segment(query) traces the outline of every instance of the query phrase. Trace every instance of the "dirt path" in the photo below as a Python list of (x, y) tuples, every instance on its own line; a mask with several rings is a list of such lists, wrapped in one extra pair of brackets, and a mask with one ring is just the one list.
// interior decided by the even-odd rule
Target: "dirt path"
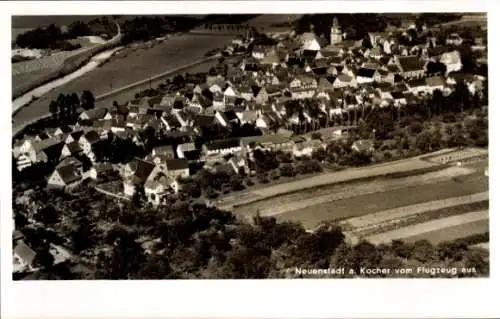
[(487, 220), (489, 217), (489, 210), (481, 210), (483, 211), (478, 211), (451, 217), (435, 220), (420, 224), (402, 228), (392, 231), (367, 237), (366, 239), (374, 244), (389, 243), (393, 240), (398, 239), (403, 239), (418, 235), (443, 229), (444, 228), (451, 227), (483, 220)]

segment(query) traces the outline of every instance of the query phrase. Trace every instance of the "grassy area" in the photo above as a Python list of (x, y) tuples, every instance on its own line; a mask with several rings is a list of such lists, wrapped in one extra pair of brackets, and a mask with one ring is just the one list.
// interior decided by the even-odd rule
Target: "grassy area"
[(481, 234), (489, 231), (489, 220), (481, 220), (454, 226), (448, 227), (438, 230), (430, 232), (423, 233), (418, 235), (406, 238), (403, 240), (413, 242), (421, 239), (425, 239), (429, 240), (432, 244), (437, 244), (444, 241), (450, 241), (466, 237), (473, 235)]
[[(60, 65), (50, 69), (51, 72), (42, 77), (36, 79), (13, 88), (12, 95), (14, 99), (28, 92), (37, 87), (73, 72), (80, 68), (90, 60), (94, 55), (98, 53), (116, 46), (120, 43), (121, 37), (118, 37), (102, 45), (97, 45), (91, 48), (82, 50), (75, 54), (71, 55), (64, 59), (64, 62)], [(75, 92), (80, 92), (85, 89), (80, 90)]]
[[(480, 192), (488, 190), (488, 179), (485, 177), (479, 179), (476, 173), (468, 176), (463, 177), (463, 182), (458, 182), (449, 180), (428, 185), (422, 185), (400, 188), (387, 191), (363, 195), (315, 205), (302, 209), (291, 211), (277, 216), (277, 220), (290, 220), (303, 223), (306, 228), (312, 228), (322, 221), (333, 220), (339, 220), (373, 213), (398, 207), (412, 205), (423, 202), (466, 195)], [(268, 208), (278, 204), (268, 201)]]

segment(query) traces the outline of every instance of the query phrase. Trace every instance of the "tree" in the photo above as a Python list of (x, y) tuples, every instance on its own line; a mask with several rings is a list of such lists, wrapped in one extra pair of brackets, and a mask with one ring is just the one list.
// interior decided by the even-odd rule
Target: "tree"
[(435, 253), (434, 248), (431, 243), (427, 240), (419, 240), (414, 243), (413, 248), (413, 258), (421, 262), (425, 263), (433, 261)]
[(54, 257), (50, 252), (50, 250), (48, 244), (43, 244), (41, 248), (37, 251), (36, 256), (34, 262), (35, 265), (42, 268), (43, 269), (51, 269), (54, 263)]
[(83, 108), (83, 109), (87, 110), (91, 109), (95, 107), (95, 98), (92, 92), (88, 90), (84, 90), (81, 95), (80, 102), (81, 100), (81, 105)]
[(73, 118), (77, 113), (77, 110), (80, 105), (80, 100), (77, 94), (76, 93), (72, 93), (70, 96), (70, 113)]
[(53, 205), (51, 204), (50, 204), (40, 209), (37, 213), (37, 218), (38, 220), (46, 225), (52, 225), (58, 222), (59, 220), (59, 211), (55, 209)]
[(58, 105), (56, 101), (52, 100), (49, 105), (49, 110), (52, 115), (52, 118), (55, 120), (57, 120), (58, 110)]

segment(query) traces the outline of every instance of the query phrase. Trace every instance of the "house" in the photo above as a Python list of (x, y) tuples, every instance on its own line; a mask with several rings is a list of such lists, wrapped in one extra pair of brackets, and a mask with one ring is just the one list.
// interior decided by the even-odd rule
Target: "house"
[(273, 45), (261, 44), (256, 44), (258, 45), (254, 45), (252, 50), (252, 54), (251, 54), (253, 58), (260, 60), (264, 59), (265, 56), (270, 54), (271, 53), (275, 53), (276, 49), (277, 48)]
[(249, 174), (250, 172), (248, 164), (246, 160), (243, 156), (232, 156), (227, 162), (227, 164), (231, 165), (231, 166), (233, 170), (236, 174), (240, 173)]
[(391, 96), (395, 106), (402, 106), (407, 104), (406, 98), (404, 94), (403, 93), (398, 91), (393, 91), (395, 92), (391, 92)]
[(259, 116), (257, 111), (253, 111), (247, 110), (249, 111), (244, 111), (240, 113), (237, 113), (237, 115), (240, 121), (240, 123), (244, 124), (248, 123), (249, 124), (255, 124), (255, 123), (259, 117)]
[(316, 92), (314, 88), (292, 88), (291, 87), (290, 92), (292, 99), (305, 99), (312, 98)]
[(439, 76), (434, 76), (432, 77), (426, 78), (425, 80), (428, 87), (428, 92), (431, 93), (435, 91), (435, 90), (444, 91), (445, 85), (446, 84), (444, 78)]
[(223, 155), (230, 154), (241, 151), (240, 139), (235, 138), (233, 139), (216, 140), (207, 143), (202, 146), (203, 154), (206, 156), (214, 155), (215, 154), (219, 154)]
[(252, 87), (253, 94), (256, 104), (261, 105), (267, 103), (269, 100), (269, 95), (265, 87), (259, 87), (253, 86), (255, 87)]
[(160, 119), (163, 127), (168, 131), (170, 131), (181, 128), (182, 126), (176, 115), (171, 114), (167, 114), (169, 115), (163, 115)]
[(410, 91), (413, 95), (418, 95), (422, 93), (428, 93), (429, 91), (429, 87), (425, 79), (415, 79), (406, 82), (406, 86), (409, 92)]
[(65, 142), (67, 144), (74, 142), (79, 140), (80, 138), (84, 133), (83, 131), (75, 131), (71, 133), (66, 137)]
[(357, 87), (357, 83), (356, 78), (350, 76), (345, 74), (341, 74), (337, 76), (333, 83), (333, 87), (336, 89), (340, 88), (353, 87)]
[(153, 148), (151, 154), (153, 157), (158, 156), (163, 156), (169, 159), (173, 159), (175, 157), (175, 153), (172, 145), (163, 145), (165, 146), (161, 146)]
[(317, 51), (321, 50), (321, 47), (325, 46), (327, 43), (326, 39), (318, 37), (317, 35), (312, 32), (305, 32), (300, 38), (300, 40), (302, 45), (301, 49), (304, 50)]
[(62, 140), (56, 137), (53, 137), (39, 142), (32, 140), (25, 140), (18, 150), (17, 165), (18, 169), (21, 170), (32, 165), (32, 164), (40, 162), (56, 162), (59, 158), (64, 144)]
[(461, 70), (463, 65), (462, 64), (460, 54), (457, 50), (449, 52), (446, 52), (441, 55), (440, 62), (446, 65), (446, 74), (448, 74), (452, 72), (456, 72)]
[[(187, 159), (171, 159), (166, 161), (165, 165), (166, 169), (166, 176), (172, 179), (176, 179), (179, 177), (184, 178), (189, 176), (189, 163)], [(162, 167), (158, 168), (162, 170)]]
[(360, 69), (359, 69), (356, 76), (356, 80), (358, 84), (369, 83), (376, 82), (380, 82), (381, 78), (380, 74), (377, 70), (373, 69), (366, 68), (362, 68)]
[(54, 136), (66, 136), (68, 134), (72, 133), (73, 129), (67, 125), (63, 125), (59, 127), (54, 131)]
[(137, 187), (146, 182), (150, 176), (152, 172), (156, 166), (154, 163), (146, 161), (139, 159), (135, 159), (124, 166), (122, 174), (124, 178), (123, 184), (124, 188), (124, 194), (128, 196), (133, 196), (135, 192)]
[(32, 272), (38, 269), (35, 264), (35, 260), (37, 255), (35, 251), (28, 246), (23, 240), (18, 240), (15, 244), (13, 248), (13, 272), (15, 273)]
[(182, 144), (179, 144), (176, 149), (177, 154), (178, 158), (184, 158), (185, 151), (186, 152), (188, 152), (193, 151), (197, 149), (194, 143), (186, 143)]
[(299, 157), (308, 156), (310, 157), (314, 151), (320, 148), (324, 148), (325, 147), (324, 143), (320, 140), (307, 140), (297, 143), (295, 143), (293, 147), (293, 151), (292, 152), (294, 156)]
[(240, 97), (240, 93), (234, 87), (230, 86), (229, 86), (223, 91), (224, 99), (224, 103), (225, 105), (230, 104), (234, 104), (236, 98)]
[(351, 149), (356, 152), (361, 153), (372, 153), (374, 150), (374, 145), (373, 141), (369, 140), (357, 140), (352, 144)]
[(255, 148), (259, 148), (269, 150), (281, 150), (287, 152), (292, 150), (294, 144), (290, 137), (282, 134), (274, 134), (272, 135), (263, 135), (259, 136), (243, 137), (241, 140), (241, 145), (244, 150), (250, 151)]
[(237, 124), (239, 121), (238, 117), (234, 111), (228, 111), (222, 112), (218, 111), (215, 113), (215, 117), (218, 123), (223, 126), (226, 127), (230, 125), (233, 123)]
[(66, 165), (62, 165), (57, 167), (51, 175), (48, 180), (47, 187), (52, 188), (72, 188), (79, 184), (82, 180), (82, 170), (81, 163), (74, 162)]
[(318, 83), (316, 79), (312, 76), (302, 74), (293, 78), (289, 85), (290, 89), (298, 88), (301, 89), (307, 88), (308, 89), (316, 89), (318, 85)]
[(174, 193), (178, 193), (178, 184), (176, 180), (170, 178), (164, 174), (159, 174), (154, 177), (147, 180), (144, 184), (144, 192), (148, 202), (156, 206), (160, 204), (165, 195), (169, 194), (170, 192)]
[(459, 46), (462, 44), (463, 40), (460, 36), (460, 35), (456, 33), (451, 33), (446, 39), (446, 44), (450, 45)]
[(81, 136), (78, 142), (84, 154), (88, 156), (92, 161), (95, 161), (95, 156), (93, 152), (93, 148), (99, 141), (100, 143), (100, 138), (99, 134), (95, 131), (90, 131)]
[(86, 110), (81, 113), (78, 118), (80, 120), (94, 121), (100, 119), (112, 119), (112, 116), (106, 108), (93, 108), (95, 109)]
[(403, 78), (406, 79), (421, 78), (425, 76), (425, 72), (426, 68), (425, 67), (426, 63), (417, 56), (396, 56), (395, 62)]
[(83, 151), (78, 141), (75, 141), (68, 144), (65, 144), (62, 149), (60, 159), (61, 159), (72, 156), (79, 155)]

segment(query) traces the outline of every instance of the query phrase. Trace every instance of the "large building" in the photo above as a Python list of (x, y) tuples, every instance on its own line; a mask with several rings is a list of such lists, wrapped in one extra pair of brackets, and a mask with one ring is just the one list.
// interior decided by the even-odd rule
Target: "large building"
[(338, 18), (334, 17), (332, 24), (330, 36), (330, 44), (332, 45), (337, 44), (342, 42), (342, 32), (337, 19)]

